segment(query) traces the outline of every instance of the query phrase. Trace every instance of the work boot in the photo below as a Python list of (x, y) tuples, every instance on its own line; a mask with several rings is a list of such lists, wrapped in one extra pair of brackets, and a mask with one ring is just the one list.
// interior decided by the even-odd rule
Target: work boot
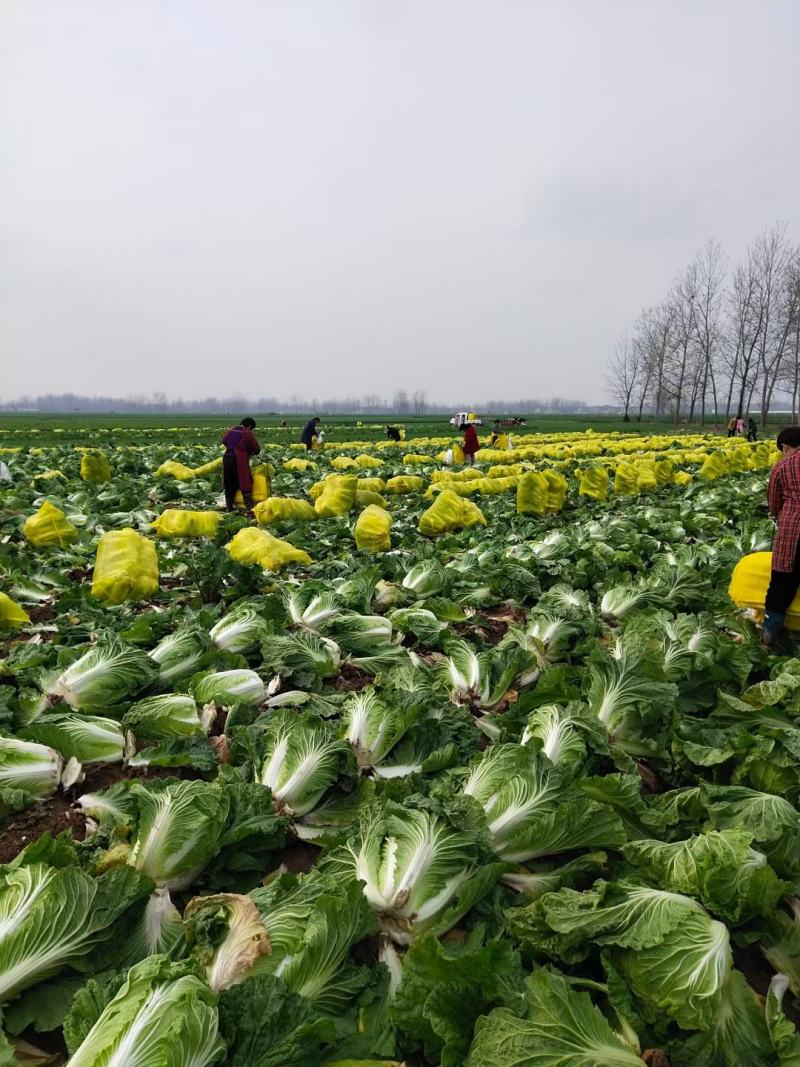
[(767, 611), (765, 614), (761, 639), (764, 646), (771, 651), (783, 655), (792, 654), (793, 649), (790, 641), (785, 633), (784, 628), (785, 615), (780, 613)]

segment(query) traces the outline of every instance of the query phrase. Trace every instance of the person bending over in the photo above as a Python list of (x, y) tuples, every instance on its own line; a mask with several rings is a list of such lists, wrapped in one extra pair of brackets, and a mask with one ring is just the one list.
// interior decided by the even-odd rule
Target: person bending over
[(260, 453), (260, 445), (253, 431), (256, 425), (255, 420), (247, 416), (238, 425), (227, 430), (221, 439), (225, 448), (222, 470), (226, 509), (229, 513), (235, 510), (235, 499), (237, 491), (241, 491), (246, 507), (251, 512), (253, 505), (252, 493), (253, 481), (250, 465), (250, 456)]

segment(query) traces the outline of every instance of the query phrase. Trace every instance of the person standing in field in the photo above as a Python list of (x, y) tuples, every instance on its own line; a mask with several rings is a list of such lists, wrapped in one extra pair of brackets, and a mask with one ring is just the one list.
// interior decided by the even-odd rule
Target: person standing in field
[(253, 504), (252, 495), (253, 481), (250, 465), (250, 456), (260, 453), (260, 445), (253, 431), (257, 425), (252, 417), (245, 417), (239, 425), (227, 430), (221, 439), (225, 448), (222, 469), (226, 509), (229, 513), (235, 510), (235, 499), (237, 491), (241, 491), (247, 510), (252, 512)]
[(745, 425), (744, 420), (741, 414), (739, 414), (736, 419), (735, 432), (735, 436), (744, 436)]
[(470, 465), (474, 464), (476, 454), (480, 447), (477, 432), (473, 424), (467, 424), (464, 428), (464, 438), (462, 447), (464, 452), (466, 462)]
[(758, 428), (754, 419), (751, 416), (748, 420), (748, 427), (747, 440), (750, 442), (754, 442), (757, 440)]
[(777, 527), (773, 543), (770, 581), (766, 596), (762, 641), (768, 648), (777, 646), (783, 630), (786, 613), (800, 587), (800, 426), (791, 426), (781, 430), (777, 437), (777, 447), (784, 457), (776, 463), (770, 474), (767, 492), (769, 511)]
[(735, 416), (732, 416), (729, 420), (727, 424), (727, 436), (730, 438), (734, 436), (736, 429), (736, 425), (737, 421)]
[(314, 438), (317, 432), (317, 427), (321, 420), (319, 417), (312, 417), (305, 425), (301, 434), (300, 442), (304, 445), (309, 452), (312, 448)]

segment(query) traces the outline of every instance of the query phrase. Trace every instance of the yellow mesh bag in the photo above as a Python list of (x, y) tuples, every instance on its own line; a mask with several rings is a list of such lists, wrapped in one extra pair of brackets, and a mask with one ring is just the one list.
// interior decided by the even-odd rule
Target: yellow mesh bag
[(409, 465), (428, 464), (433, 462), (433, 458), (422, 454), (414, 453), (408, 453), (403, 456), (402, 459), (404, 465)]
[(385, 490), (386, 486), (385, 480), (379, 477), (363, 477), (358, 479), (358, 491), (365, 491), (381, 493)]
[(677, 471), (673, 476), (673, 484), (680, 486), (685, 486), (691, 484), (693, 480), (692, 474), (686, 471)]
[(579, 495), (586, 496), (598, 501), (603, 501), (607, 498), (609, 486), (609, 474), (607, 468), (600, 466), (588, 468), (582, 471), (580, 478)]
[(338, 456), (331, 460), (331, 467), (337, 470), (344, 470), (352, 468), (357, 465), (355, 460), (351, 457), (343, 455), (342, 456)]
[(160, 465), (155, 472), (155, 477), (171, 477), (179, 481), (191, 480), (194, 476), (194, 470), (182, 463), (175, 461), (169, 460)]
[(628, 463), (618, 463), (615, 473), (614, 490), (615, 494), (622, 496), (627, 495), (635, 495), (638, 491), (637, 472), (633, 465)]
[(330, 476), (324, 481), (322, 491), (315, 501), (315, 509), (318, 516), (323, 517), (336, 517), (346, 515), (354, 506), (358, 483), (358, 479), (353, 475)]
[[(772, 552), (756, 552), (744, 556), (735, 566), (729, 586), (728, 593), (732, 601), (741, 609), (749, 609), (758, 621), (763, 619), (765, 599), (770, 579)], [(800, 631), (800, 590), (787, 611), (785, 625), (792, 630)]]
[(714, 452), (708, 456), (697, 473), (697, 477), (703, 480), (713, 480), (728, 473), (728, 465), (726, 459), (718, 452)]
[(101, 450), (86, 451), (81, 457), (80, 468), (80, 477), (86, 482), (98, 484), (107, 482), (111, 476), (111, 469), (108, 459)]
[(637, 489), (641, 492), (657, 489), (658, 484), (653, 463), (642, 462), (637, 465)]
[[(252, 469), (253, 486), (251, 495), (254, 503), (255, 504), (265, 501), (270, 495), (270, 470), (268, 464), (260, 464)], [(237, 491), (235, 498), (236, 505), (243, 508), (245, 504), (241, 492)]]
[(316, 519), (316, 513), (312, 504), (305, 500), (293, 498), (271, 497), (257, 504), (254, 509), (255, 518), (260, 525), (267, 525), (287, 521), (310, 521)]
[(29, 543), (37, 547), (65, 547), (78, 538), (78, 530), (66, 517), (64, 512), (48, 501), (44, 501), (36, 513), (26, 519), (23, 529), (24, 536)]
[(297, 458), (293, 458), (283, 463), (283, 468), (290, 471), (303, 472), (310, 469), (317, 469), (317, 464), (310, 460)]
[(387, 492), (398, 495), (420, 492), (425, 488), (425, 479), (420, 476), (410, 475), (404, 476), (396, 476), (387, 480), (385, 488)]
[(158, 559), (155, 544), (132, 529), (124, 529), (107, 532), (101, 536), (98, 545), (92, 584), (92, 595), (105, 604), (114, 605), (129, 601), (140, 601), (150, 598), (158, 591), (159, 585)]
[(674, 483), (674, 466), (671, 460), (667, 459), (655, 460), (654, 469), (658, 487)]
[(547, 511), (551, 513), (559, 513), (563, 508), (567, 490), (567, 481), (565, 477), (557, 472), (548, 469), (543, 472), (548, 482), (548, 496)]
[(771, 465), (771, 455), (772, 447), (770, 442), (763, 441), (757, 444), (753, 449), (752, 458), (754, 466), (759, 467), (765, 467)]
[(458, 465), (463, 464), (465, 460), (465, 454), (460, 443), (456, 442), (452, 447), (453, 464)]
[(528, 472), (520, 477), (517, 487), (517, 510), (518, 514), (543, 516), (547, 509), (549, 485), (548, 480), (542, 472)]
[(217, 529), (222, 516), (220, 512), (210, 511), (193, 511), (177, 509), (166, 509), (155, 521), (150, 524), (159, 537), (166, 538), (195, 537), (212, 537), (216, 535)]
[(25, 610), (8, 596), (7, 594), (0, 592), (0, 630), (13, 630), (25, 625), (30, 622), (30, 618)]
[(388, 503), (385, 497), (376, 492), (365, 490), (359, 488), (356, 494), (356, 505), (359, 509), (367, 507), (371, 505), (375, 505), (381, 508), (386, 508)]
[(392, 521), (390, 514), (384, 509), (374, 504), (365, 508), (360, 514), (355, 524), (354, 533), (357, 549), (372, 552), (381, 552), (389, 550), (391, 546), (390, 532)]
[(222, 457), (219, 457), (193, 469), (193, 477), (207, 477), (221, 471), (223, 462)]
[(458, 496), (450, 490), (444, 489), (438, 495), (435, 501), (421, 516), (419, 522), (419, 531), (426, 536), (438, 536), (444, 533), (481, 524), (486, 526), (486, 520), (480, 508), (472, 501)]
[(362, 453), (355, 457), (354, 463), (356, 467), (363, 469), (379, 468), (383, 464), (378, 458)]
[(237, 532), (232, 539), (225, 547), (231, 558), (239, 562), (258, 565), (267, 570), (277, 571), (291, 563), (308, 564), (312, 562), (311, 557), (304, 551), (283, 540), (277, 538), (268, 532), (254, 527), (245, 527)]

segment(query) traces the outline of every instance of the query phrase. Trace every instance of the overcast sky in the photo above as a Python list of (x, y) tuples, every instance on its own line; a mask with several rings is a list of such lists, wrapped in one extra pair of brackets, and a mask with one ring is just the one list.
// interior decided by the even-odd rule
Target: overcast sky
[(255, 394), (329, 396), (423, 388), (439, 400), (560, 395), (603, 402), (602, 369), (618, 336), (644, 305), (661, 300), (672, 278), (710, 235), (736, 257), (762, 225), (783, 219), (797, 238), (800, 179), (800, 2), (796, 0), (419, 0), (1, 0), (0, 5), (0, 398), (28, 392), (151, 393), (190, 398), (252, 389)]

